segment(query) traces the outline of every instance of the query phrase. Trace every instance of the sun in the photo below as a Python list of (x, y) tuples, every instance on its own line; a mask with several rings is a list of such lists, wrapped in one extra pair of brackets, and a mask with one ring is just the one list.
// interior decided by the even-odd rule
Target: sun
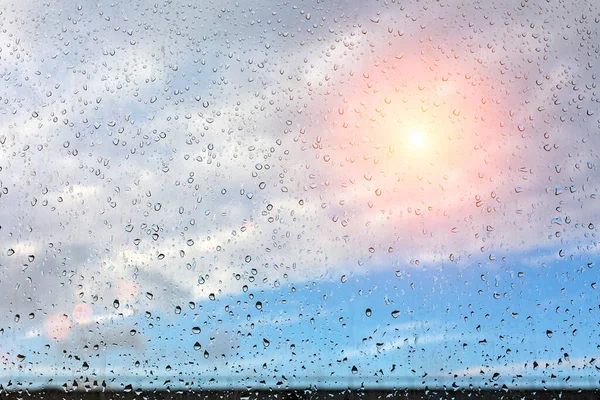
[(408, 136), (408, 140), (411, 145), (413, 149), (418, 149), (424, 147), (426, 143), (426, 138), (425, 134), (421, 131), (415, 130), (416, 131), (411, 131)]

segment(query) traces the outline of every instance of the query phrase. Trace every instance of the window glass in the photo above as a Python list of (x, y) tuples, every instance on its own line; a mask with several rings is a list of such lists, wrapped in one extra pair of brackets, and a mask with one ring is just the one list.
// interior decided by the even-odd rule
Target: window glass
[(45, 2), (22, 0), (0, 4), (0, 364), (0, 382), (4, 389), (66, 388), (141, 391), (149, 389), (298, 388), (598, 388), (599, 348), (598, 255), (599, 47), (600, 5), (592, 1), (331, 1), (77, 1)]

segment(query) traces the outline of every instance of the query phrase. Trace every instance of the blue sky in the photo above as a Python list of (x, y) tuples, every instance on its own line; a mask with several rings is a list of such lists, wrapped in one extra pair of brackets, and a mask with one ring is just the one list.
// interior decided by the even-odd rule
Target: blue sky
[(1, 53), (0, 212), (1, 384), (23, 388), (103, 381), (111, 388), (218, 387), (437, 387), (443, 385), (465, 387), (598, 387), (598, 155), (598, 27), (592, 22), (599, 8), (586, 3), (533, 5), (516, 2), (470, 6), (457, 1), (395, 3), (317, 2), (138, 3), (51, 4), (25, 1), (2, 3), (1, 25), (7, 39)]
[[(487, 263), (454, 271), (435, 269), (424, 271), (402, 269), (348, 276), (348, 280), (332, 276), (297, 284), (285, 283), (277, 289), (261, 290), (251, 285), (247, 292), (220, 297), (215, 300), (197, 299), (194, 310), (188, 303), (180, 303), (181, 312), (177, 314), (175, 307), (146, 314), (143, 310), (153, 301), (145, 297), (132, 306), (133, 316), (120, 318), (116, 310), (108, 325), (117, 329), (121, 336), (132, 335), (128, 327), (135, 329), (139, 342), (124, 347), (105, 339), (105, 352), (88, 349), (78, 352), (80, 359), (73, 359), (72, 349), (78, 338), (44, 347), (49, 341), (42, 336), (27, 338), (27, 357), (21, 364), (22, 371), (11, 373), (13, 384), (33, 375), (27, 370), (37, 371), (41, 363), (36, 362), (66, 350), (57, 365), (67, 370), (53, 381), (60, 384), (84, 377), (107, 380), (109, 387), (118, 388), (131, 384), (134, 388), (181, 387), (193, 382), (192, 387), (301, 387), (310, 383), (320, 387), (435, 387), (455, 383), (460, 386), (492, 387), (505, 384), (511, 387), (596, 387), (597, 371), (593, 355), (597, 352), (597, 325), (590, 323), (598, 311), (594, 271), (583, 262), (572, 273), (565, 268), (578, 262), (574, 260), (569, 262), (557, 261), (544, 268), (518, 263)], [(102, 334), (102, 325), (90, 324), (87, 328)], [(34, 384), (44, 383), (38, 376)], [(84, 331), (74, 334), (84, 337)]]

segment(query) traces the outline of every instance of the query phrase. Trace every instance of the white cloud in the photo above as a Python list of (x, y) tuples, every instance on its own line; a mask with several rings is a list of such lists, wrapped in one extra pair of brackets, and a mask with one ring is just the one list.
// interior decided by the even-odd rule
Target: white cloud
[(469, 339), (469, 335), (450, 333), (435, 333), (426, 328), (425, 332), (421, 332), (425, 327), (431, 324), (423, 321), (423, 323), (410, 323), (402, 324), (398, 327), (398, 331), (404, 333), (398, 337), (398, 333), (392, 340), (382, 340), (383, 345), (370, 344), (365, 348), (359, 348), (345, 349), (343, 354), (349, 357), (369, 357), (376, 354), (384, 354), (393, 352), (407, 346), (415, 346), (413, 347), (425, 346), (445, 342), (449, 342)]
[(549, 373), (550, 371), (561, 372), (577, 370), (588, 367), (592, 367), (591, 358), (585, 357), (581, 357), (568, 360), (559, 361), (555, 360), (543, 360), (537, 361), (538, 368), (534, 368), (534, 361), (518, 363), (513, 363), (495, 366), (491, 365), (484, 365), (474, 366), (452, 372), (460, 377), (477, 376), (491, 377), (493, 374), (497, 373), (505, 377), (512, 377), (525, 374), (532, 375), (543, 373)]
[(39, 337), (42, 335), (42, 331), (39, 329), (31, 329), (27, 331), (26, 331), (24, 335), (23, 334), (23, 339), (30, 339)]

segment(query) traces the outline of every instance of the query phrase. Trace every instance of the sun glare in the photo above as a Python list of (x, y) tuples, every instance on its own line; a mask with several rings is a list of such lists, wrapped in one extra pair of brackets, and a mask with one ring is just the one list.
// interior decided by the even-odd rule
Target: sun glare
[(413, 149), (422, 148), (425, 144), (425, 135), (420, 131), (412, 131), (409, 135), (409, 141), (412, 146)]

